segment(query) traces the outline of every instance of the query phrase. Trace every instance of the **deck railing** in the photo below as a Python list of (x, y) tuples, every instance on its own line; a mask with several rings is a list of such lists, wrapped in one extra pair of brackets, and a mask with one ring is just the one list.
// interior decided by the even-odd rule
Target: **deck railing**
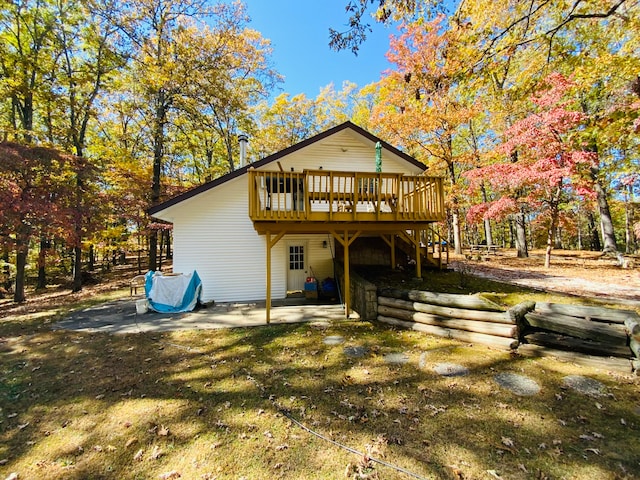
[(249, 214), (252, 221), (300, 222), (427, 222), (444, 220), (445, 216), (442, 179), (438, 177), (410, 176), (400, 174), (314, 170), (295, 172), (249, 170)]

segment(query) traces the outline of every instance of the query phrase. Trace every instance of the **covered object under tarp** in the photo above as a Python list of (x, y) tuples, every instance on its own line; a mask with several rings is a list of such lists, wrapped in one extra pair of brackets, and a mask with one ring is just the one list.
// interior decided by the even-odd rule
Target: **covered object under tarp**
[(202, 287), (202, 283), (195, 269), (193, 272), (186, 274), (178, 274), (164, 275), (160, 272), (149, 271), (145, 276), (145, 293), (149, 303), (149, 308), (157, 312), (165, 313), (182, 312), (192, 311), (200, 299)]

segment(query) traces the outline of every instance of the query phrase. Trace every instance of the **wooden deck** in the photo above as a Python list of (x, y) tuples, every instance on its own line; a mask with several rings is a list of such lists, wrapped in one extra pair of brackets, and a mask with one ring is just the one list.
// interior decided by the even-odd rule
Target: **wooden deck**
[(328, 224), (342, 225), (357, 224), (364, 230), (376, 229), (387, 230), (401, 225), (426, 224), (444, 220), (445, 214), (442, 179), (438, 177), (418, 176), (384, 173), (329, 171), (318, 170), (298, 172), (285, 172), (249, 170), (249, 215), (258, 231), (267, 229), (274, 232), (274, 224), (287, 223), (281, 226), (290, 231), (292, 224), (298, 224), (309, 230), (314, 230), (313, 225), (326, 229)]
[[(249, 216), (256, 231), (265, 236), (267, 281), (266, 288), (266, 318), (270, 322), (271, 282), (271, 249), (287, 234), (329, 233), (343, 246), (344, 285), (350, 285), (349, 248), (361, 234), (378, 235), (391, 247), (391, 265), (395, 266), (395, 244), (397, 236), (404, 239), (415, 249), (416, 276), (421, 277), (422, 265), (421, 233), (434, 223), (445, 219), (444, 197), (442, 179), (437, 177), (383, 173), (307, 170), (301, 172), (271, 171), (248, 169)], [(346, 318), (350, 316), (350, 288), (343, 288)], [(442, 254), (438, 263), (442, 266)]]

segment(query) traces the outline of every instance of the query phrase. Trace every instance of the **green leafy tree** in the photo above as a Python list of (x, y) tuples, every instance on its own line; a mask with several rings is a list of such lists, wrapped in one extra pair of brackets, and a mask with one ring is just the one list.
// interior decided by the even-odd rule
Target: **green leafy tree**
[[(228, 115), (235, 102), (240, 102), (240, 94), (231, 99), (223, 94), (235, 89), (229, 84), (237, 80), (242, 70), (242, 62), (246, 59), (253, 70), (245, 71), (247, 84), (252, 76), (257, 76), (256, 69), (261, 69), (261, 55), (267, 55), (266, 50), (258, 52), (262, 47), (259, 39), (253, 38), (242, 28), (246, 20), (242, 3), (212, 5), (202, 0), (136, 0), (127, 4), (121, 24), (131, 41), (132, 75), (136, 80), (132, 94), (142, 99), (139, 103), (143, 117), (147, 119), (149, 140), (152, 150), (152, 178), (149, 204), (157, 204), (163, 196), (163, 182), (167, 169), (172, 139), (169, 130), (177, 117), (183, 116), (201, 121), (201, 115), (210, 114), (220, 128), (226, 128), (222, 142), (226, 142), (228, 155), (235, 120)], [(155, 269), (157, 265), (157, 235), (153, 231), (149, 237), (149, 269)], [(221, 92), (227, 103), (217, 104), (213, 96), (213, 92)], [(210, 20), (209, 27), (204, 26), (203, 20)], [(254, 58), (248, 58), (246, 52), (251, 52)]]
[(5, 119), (4, 137), (31, 143), (34, 138), (36, 127), (35, 123), (38, 99), (45, 95), (48, 86), (45, 81), (45, 74), (50, 70), (54, 55), (53, 51), (55, 18), (52, 0), (16, 0), (14, 1), (4, 1), (0, 10), (0, 92), (3, 98), (10, 102), (10, 106), (5, 110), (9, 117)]

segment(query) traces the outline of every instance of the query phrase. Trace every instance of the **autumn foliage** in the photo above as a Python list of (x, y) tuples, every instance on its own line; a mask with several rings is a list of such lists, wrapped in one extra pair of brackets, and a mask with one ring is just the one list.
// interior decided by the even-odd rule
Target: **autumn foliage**
[(573, 84), (561, 74), (551, 74), (546, 80), (542, 90), (531, 98), (536, 111), (515, 124), (505, 132), (506, 141), (497, 147), (502, 161), (465, 172), (464, 176), (469, 180), (470, 191), (477, 191), (483, 182), (491, 186), (494, 197), (493, 201), (480, 203), (470, 207), (467, 219), (472, 222), (485, 218), (497, 219), (516, 212), (523, 206), (532, 211), (537, 210), (544, 211), (552, 202), (558, 188), (562, 189), (565, 198), (572, 194), (587, 195), (591, 193), (580, 173), (595, 160), (593, 153), (581, 148), (571, 136), (585, 120), (585, 114), (570, 109), (564, 97)]

